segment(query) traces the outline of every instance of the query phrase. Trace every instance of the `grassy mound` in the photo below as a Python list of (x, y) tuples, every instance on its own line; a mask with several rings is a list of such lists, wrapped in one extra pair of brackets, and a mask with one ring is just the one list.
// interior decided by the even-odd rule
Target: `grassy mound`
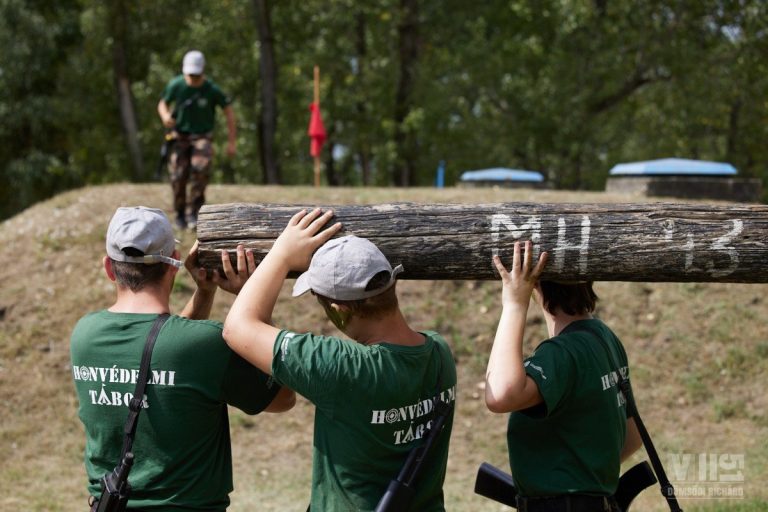
[[(113, 287), (103, 274), (104, 235), (109, 219), (117, 206), (141, 204), (168, 208), (171, 196), (167, 184), (103, 186), (72, 191), (35, 206), (0, 224), (0, 392), (6, 407), (0, 427), (0, 510), (76, 511), (85, 509), (85, 480), (82, 458), (84, 436), (77, 415), (68, 351), (70, 331), (81, 314), (111, 305)], [(599, 316), (615, 329), (627, 347), (639, 406), (673, 482), (687, 488), (681, 478), (698, 479), (702, 470), (712, 488), (710, 454), (743, 454), (744, 500), (684, 500), (685, 510), (764, 510), (768, 494), (768, 393), (768, 302), (765, 285), (598, 283)], [(494, 415), (484, 408), (481, 382), (500, 309), (499, 282), (404, 282), (399, 287), (405, 314), (416, 328), (440, 330), (447, 337), (458, 361), (460, 385), (446, 486), (448, 509), (461, 511), (504, 510), (501, 506), (472, 494), (474, 475), (482, 460), (506, 468), (506, 415)], [(231, 510), (306, 510), (311, 468), (312, 406), (303, 400), (288, 414), (251, 417), (233, 410), (231, 420), (235, 466), (235, 489)], [(249, 202), (317, 203), (321, 205), (381, 203), (397, 201), (463, 203), (527, 201), (552, 202), (627, 202), (628, 197), (543, 191), (478, 189), (324, 189), (241, 186), (212, 186), (208, 194), (208, 203)], [(294, 330), (335, 331), (311, 299), (291, 300), (287, 285), (277, 307), (275, 321)], [(542, 318), (533, 307), (525, 347), (530, 351), (546, 334)], [(171, 306), (177, 313), (191, 293), (192, 281), (181, 271)], [(665, 510), (665, 506), (656, 489), (645, 491), (634, 510)], [(220, 291), (211, 318), (223, 320), (232, 297)], [(194, 234), (180, 233), (183, 252), (194, 242)], [(722, 458), (719, 475), (734, 474)], [(707, 454), (708, 466), (699, 465), (699, 454)], [(629, 464), (644, 459), (642, 450)]]

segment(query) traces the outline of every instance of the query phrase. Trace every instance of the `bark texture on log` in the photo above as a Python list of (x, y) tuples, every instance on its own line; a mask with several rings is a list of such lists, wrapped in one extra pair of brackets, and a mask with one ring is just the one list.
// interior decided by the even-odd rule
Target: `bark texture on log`
[[(768, 207), (760, 205), (704, 205), (663, 203), (641, 204), (557, 204), (515, 203), (468, 205), (395, 203), (397, 204), (326, 206), (334, 209), (336, 219), (344, 224), (341, 235), (352, 234), (369, 239), (376, 244), (394, 265), (402, 263), (406, 269), (401, 277), (407, 279), (499, 279), (490, 257), (497, 252), (509, 267), (515, 240), (531, 240), (536, 253), (548, 251), (549, 259), (543, 278), (565, 280), (674, 282), (727, 282), (768, 283)], [(239, 243), (253, 249), (257, 262), (261, 261), (292, 215), (301, 209), (300, 205), (221, 204), (204, 206), (200, 213), (198, 229), (201, 263), (208, 268), (220, 268), (220, 249), (228, 250), (234, 263), (234, 250)]]

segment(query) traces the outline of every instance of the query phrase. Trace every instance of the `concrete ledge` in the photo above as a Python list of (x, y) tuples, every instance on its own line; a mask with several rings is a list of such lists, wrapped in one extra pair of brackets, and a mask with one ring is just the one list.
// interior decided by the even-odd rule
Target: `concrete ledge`
[(710, 199), (754, 203), (760, 202), (762, 194), (762, 181), (758, 178), (741, 178), (698, 176), (610, 176), (606, 183), (606, 192), (624, 194), (635, 194), (645, 196), (672, 197), (690, 199)]

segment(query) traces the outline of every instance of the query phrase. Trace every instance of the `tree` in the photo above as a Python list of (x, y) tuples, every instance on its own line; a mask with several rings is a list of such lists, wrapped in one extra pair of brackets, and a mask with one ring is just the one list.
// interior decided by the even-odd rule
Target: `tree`
[(394, 183), (400, 186), (408, 186), (412, 184), (416, 170), (416, 165), (417, 140), (412, 128), (408, 126), (408, 118), (413, 110), (413, 92), (416, 84), (421, 42), (419, 27), (419, 0), (400, 0), (400, 20), (398, 28), (398, 41), (399, 75), (395, 99), (394, 114), (394, 139), (396, 154), (395, 167), (393, 171), (393, 177)]
[(260, 45), (260, 59), (262, 102), (262, 110), (259, 125), (260, 135), (259, 139), (265, 184), (277, 184), (281, 182), (279, 163), (277, 156), (276, 138), (278, 114), (277, 101), (277, 67), (275, 59), (274, 38), (271, 21), (271, 3), (267, 0), (253, 0)]
[(76, 171), (67, 165), (68, 151), (72, 141), (66, 119), (62, 114), (63, 100), (59, 93), (61, 74), (69, 55), (82, 39), (77, 1), (63, 0), (54, 6), (44, 2), (24, 2), (20, 0), (0, 0), (0, 89), (3, 93), (0, 97), (0, 180), (4, 184), (0, 189), (0, 219), (6, 218), (35, 202), (47, 198), (59, 191), (82, 183)]
[(139, 128), (136, 115), (126, 55), (128, 15), (126, 11), (127, 7), (124, 0), (116, 0), (108, 4), (109, 11), (110, 31), (112, 35), (112, 64), (116, 96), (119, 107), (121, 123), (132, 166), (132, 181), (138, 181), (145, 177), (141, 146), (139, 140)]

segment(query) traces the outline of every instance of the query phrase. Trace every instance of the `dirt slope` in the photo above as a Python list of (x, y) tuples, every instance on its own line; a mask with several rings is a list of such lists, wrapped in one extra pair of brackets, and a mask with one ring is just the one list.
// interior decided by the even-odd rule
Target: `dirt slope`
[[(72, 191), (35, 206), (0, 224), (0, 396), (6, 408), (0, 427), (0, 510), (83, 511), (86, 486), (82, 464), (83, 433), (77, 416), (68, 355), (68, 337), (75, 322), (84, 312), (109, 306), (113, 288), (101, 270), (105, 228), (116, 206), (142, 204), (168, 209), (171, 194), (167, 185), (113, 185)], [(683, 502), (686, 509), (762, 510), (768, 495), (768, 394), (768, 302), (766, 285), (601, 283), (595, 287), (601, 298), (599, 315), (620, 334), (628, 349), (639, 404), (666, 464), (678, 460), (674, 475), (695, 477), (699, 454), (744, 455), (742, 488), (748, 500)], [(499, 312), (499, 284), (494, 282), (403, 282), (400, 297), (410, 321), (419, 328), (433, 328), (446, 334), (458, 360), (460, 377), (459, 401), (446, 485), (449, 511), (504, 510), (471, 493), (477, 466), (484, 460), (506, 468), (506, 417), (486, 412), (479, 388)], [(235, 456), (235, 488), (231, 510), (305, 510), (309, 492), (312, 407), (303, 401), (290, 414), (250, 417), (235, 411), (231, 417)], [(209, 192), (209, 203), (236, 201), (335, 204), (405, 201), (426, 202), (609, 202), (632, 199), (603, 195), (482, 189), (476, 190), (319, 189), (242, 186), (213, 186)], [(290, 300), (286, 292), (277, 307), (276, 321), (296, 329), (334, 331), (311, 301)], [(530, 350), (545, 334), (540, 315), (530, 317), (527, 346)], [(635, 510), (664, 510), (656, 489), (645, 493)], [(181, 276), (172, 306), (178, 311), (190, 294), (191, 279)], [(223, 319), (232, 300), (221, 292), (211, 318)], [(184, 250), (195, 240), (191, 233), (179, 234)], [(688, 473), (680, 466), (686, 455), (693, 457)]]

